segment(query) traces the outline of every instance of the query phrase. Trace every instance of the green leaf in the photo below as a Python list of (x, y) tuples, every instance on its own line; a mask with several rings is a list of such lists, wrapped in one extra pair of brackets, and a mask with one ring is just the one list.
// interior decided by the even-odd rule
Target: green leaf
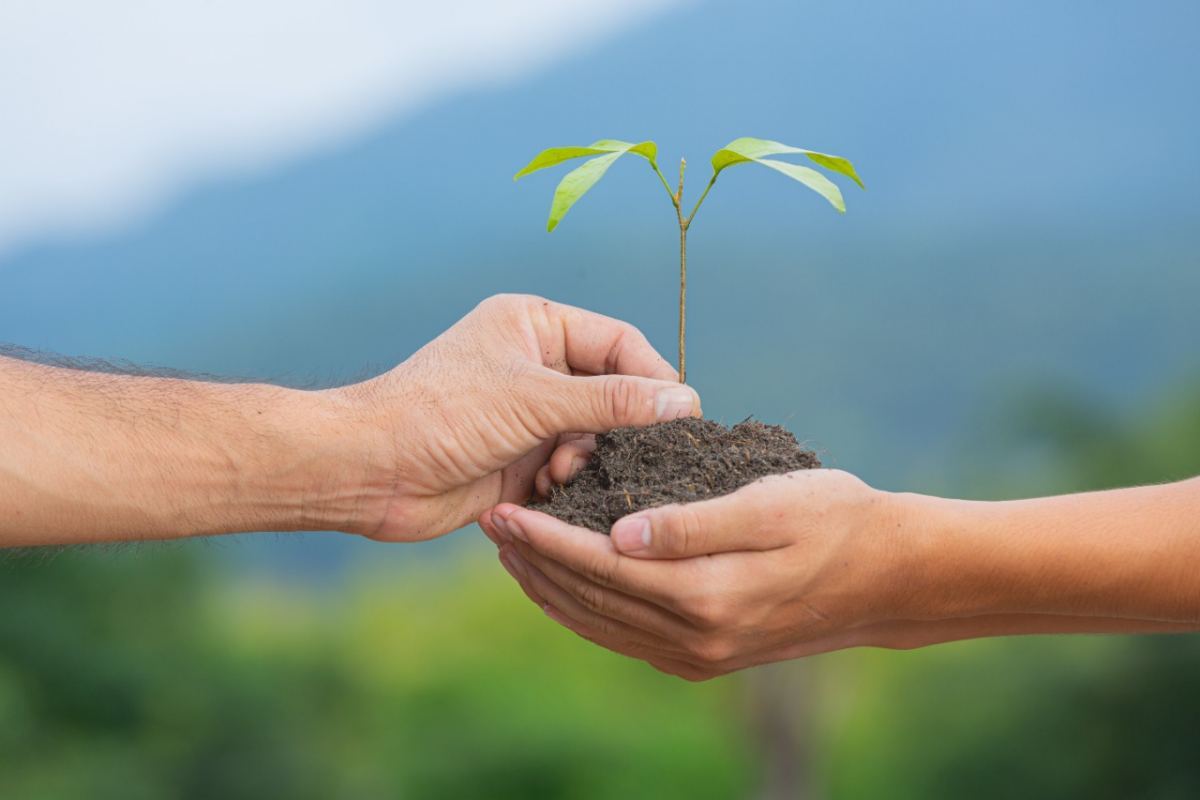
[(542, 151), (513, 177), (514, 181), (533, 172), (559, 164), (565, 161), (590, 155), (596, 155), (610, 151), (593, 147), (554, 147)]
[(638, 143), (630, 143), (618, 140), (599, 140), (588, 147), (614, 151), (631, 152), (643, 156), (652, 164), (656, 164), (657, 147), (654, 141), (646, 141)]
[(579, 167), (571, 171), (564, 177), (555, 190), (547, 226), (547, 232), (553, 231), (570, 208), (600, 179), (615, 160), (621, 156), (624, 151), (615, 151), (589, 160)]
[(827, 200), (841, 213), (845, 213), (845, 203), (840, 189), (831, 181), (819, 172), (808, 167), (770, 159), (755, 159), (758, 163), (780, 172), (802, 183), (822, 196)]
[(549, 148), (541, 152), (514, 176), (514, 181), (533, 172), (556, 165), (576, 158), (613, 152), (633, 152), (646, 158), (652, 165), (656, 161), (656, 143), (649, 141), (634, 144), (618, 140), (604, 139), (587, 146), (574, 146)]
[(540, 153), (514, 176), (515, 180), (533, 172), (573, 159), (588, 156), (596, 156), (567, 174), (556, 188), (547, 225), (547, 231), (553, 231), (570, 208), (600, 179), (615, 160), (627, 153), (633, 153), (642, 157), (654, 165), (657, 154), (656, 144), (651, 141), (635, 143), (603, 138), (585, 147), (576, 146), (549, 148)]
[(867, 188), (857, 174), (853, 165), (849, 160), (842, 157), (809, 151), (804, 154), (815, 163), (830, 170), (849, 177), (863, 189)]
[(815, 163), (832, 171), (849, 177), (861, 187), (866, 188), (849, 160), (841, 157), (794, 147), (778, 142), (750, 137), (743, 137), (733, 141), (715, 153), (711, 161), (715, 176), (727, 167), (746, 162), (755, 162), (776, 170), (802, 183), (822, 195), (840, 212), (845, 212), (844, 200), (838, 187), (820, 173), (810, 168), (766, 158), (765, 156), (784, 154), (802, 154)]

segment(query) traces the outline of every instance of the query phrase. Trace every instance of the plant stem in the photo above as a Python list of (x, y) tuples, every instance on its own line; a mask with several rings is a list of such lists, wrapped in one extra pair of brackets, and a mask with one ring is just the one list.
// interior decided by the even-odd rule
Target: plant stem
[(675, 201), (675, 208), (680, 229), (680, 282), (679, 305), (679, 334), (678, 338), (679, 356), (679, 379), (681, 383), (686, 383), (686, 294), (687, 280), (686, 257), (686, 237), (690, 219), (685, 219), (682, 212), (682, 202), (686, 164), (686, 159), (680, 159), (679, 187), (674, 197)]
[(679, 309), (679, 379), (681, 383), (686, 383), (686, 294), (687, 280), (686, 257), (686, 246), (687, 224), (680, 224), (680, 276)]
[(713, 186), (717, 178), (717, 174), (715, 171), (707, 185), (699, 197), (691, 212), (686, 219), (686, 223), (690, 226), (691, 223), (697, 212)]
[(651, 165), (655, 173), (659, 178), (673, 204), (676, 204), (675, 196), (670, 187), (670, 186), (665, 177), (655, 162), (651, 162)]
[(678, 368), (680, 383), (686, 382), (686, 296), (687, 280), (686, 243), (687, 231), (696, 212), (716, 180), (715, 173), (698, 200), (690, 215), (684, 216), (682, 210), (682, 201), (686, 163), (686, 159), (681, 159), (680, 166), (678, 189), (673, 192), (665, 177), (655, 162), (651, 161), (651, 166), (666, 190), (675, 210), (680, 230), (680, 274), (678, 347), (679, 351)]

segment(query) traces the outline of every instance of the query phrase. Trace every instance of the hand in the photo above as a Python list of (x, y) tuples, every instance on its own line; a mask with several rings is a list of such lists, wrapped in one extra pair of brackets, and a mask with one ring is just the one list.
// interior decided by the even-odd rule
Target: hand
[[(608, 536), (567, 524), (539, 512), (503, 504), (481, 515), (480, 526), (499, 548), (501, 561), (527, 594), (548, 616), (586, 639), (690, 680), (703, 680), (759, 664), (860, 646), (906, 649), (975, 637), (1043, 633), (1115, 633), (1196, 631), (1195, 610), (1174, 610), (1186, 596), (1176, 586), (1162, 593), (1171, 610), (1145, 611), (1136, 619), (1130, 593), (1123, 589), (1116, 604), (1084, 606), (1078, 574), (1060, 583), (1060, 597), (1036, 597), (1034, 586), (1044, 587), (1052, 571), (1024, 536), (1043, 542), (1046, 525), (1064, 530), (1061, 512), (1081, 521), (1081, 541), (1094, 543), (1097, 522), (1080, 512), (1077, 498), (980, 503), (881, 492), (840, 470), (812, 470), (765, 478), (722, 498), (645, 510), (619, 520)], [(1145, 514), (1144, 504), (1108, 494), (1117, 503), (1095, 503), (1105, 523), (1121, 518), (1121, 504)], [(1116, 588), (1088, 572), (1083, 582)], [(1012, 567), (1004, 565), (1009, 547), (1017, 554)], [(570, 472), (561, 464), (553, 478), (564, 479)], [(1078, 563), (1095, 568), (1095, 555)]]
[(687, 505), (666, 506), (634, 514), (615, 523), (611, 537), (574, 527), (539, 512), (504, 504), (482, 515), (479, 523), (501, 548), (502, 560), (527, 593), (548, 615), (582, 636), (611, 649), (646, 660), (662, 670), (693, 679), (705, 678), (754, 664), (794, 657), (837, 645), (851, 632), (884, 618), (899, 587), (892, 567), (899, 540), (878, 523), (888, 514), (886, 496), (843, 471), (814, 470), (763, 479), (724, 497)]
[(677, 374), (634, 327), (611, 318), (530, 296), (505, 295), (488, 299), (450, 329), (394, 369), (378, 378), (336, 391), (360, 430), (363, 458), (369, 465), (363, 509), (352, 529), (375, 539), (412, 541), (434, 537), (468, 524), (483, 510), (502, 501), (522, 502), (530, 496), (534, 479), (556, 446), (572, 436), (700, 414), (699, 398), (693, 390), (677, 383)]

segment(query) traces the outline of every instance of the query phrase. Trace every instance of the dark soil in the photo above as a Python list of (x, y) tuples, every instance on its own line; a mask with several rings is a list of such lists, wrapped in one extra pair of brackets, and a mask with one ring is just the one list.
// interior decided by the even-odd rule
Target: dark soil
[(608, 533), (613, 523), (631, 512), (671, 503), (695, 501), (727, 494), (763, 476), (819, 467), (817, 455), (801, 446), (785, 428), (748, 419), (730, 428), (709, 420), (688, 418), (641, 428), (624, 428), (597, 436), (597, 448), (587, 465), (567, 486), (554, 488), (550, 499), (530, 506), (578, 526)]

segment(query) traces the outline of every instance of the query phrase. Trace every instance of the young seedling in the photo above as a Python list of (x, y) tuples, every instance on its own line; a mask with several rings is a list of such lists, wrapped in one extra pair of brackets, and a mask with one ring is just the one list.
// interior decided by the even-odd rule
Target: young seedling
[(578, 158), (592, 157), (564, 177), (555, 190), (547, 226), (547, 231), (553, 231), (567, 212), (605, 173), (616, 160), (627, 153), (632, 153), (645, 159), (659, 178), (674, 208), (680, 231), (679, 351), (678, 371), (681, 383), (686, 380), (686, 301), (687, 279), (687, 233), (699, 209), (723, 170), (737, 164), (753, 162), (773, 169), (803, 184), (823, 197), (841, 213), (845, 212), (844, 200), (838, 187), (823, 174), (809, 167), (766, 157), (784, 154), (800, 154), (822, 167), (850, 178), (861, 187), (865, 187), (850, 161), (841, 157), (789, 146), (778, 142), (742, 136), (716, 152), (711, 159), (713, 173), (689, 214), (684, 215), (683, 194), (686, 159), (680, 161), (678, 189), (673, 190), (657, 164), (657, 145), (651, 141), (636, 143), (605, 139), (587, 146), (557, 147), (544, 150), (514, 176), (515, 180), (536, 171)]

